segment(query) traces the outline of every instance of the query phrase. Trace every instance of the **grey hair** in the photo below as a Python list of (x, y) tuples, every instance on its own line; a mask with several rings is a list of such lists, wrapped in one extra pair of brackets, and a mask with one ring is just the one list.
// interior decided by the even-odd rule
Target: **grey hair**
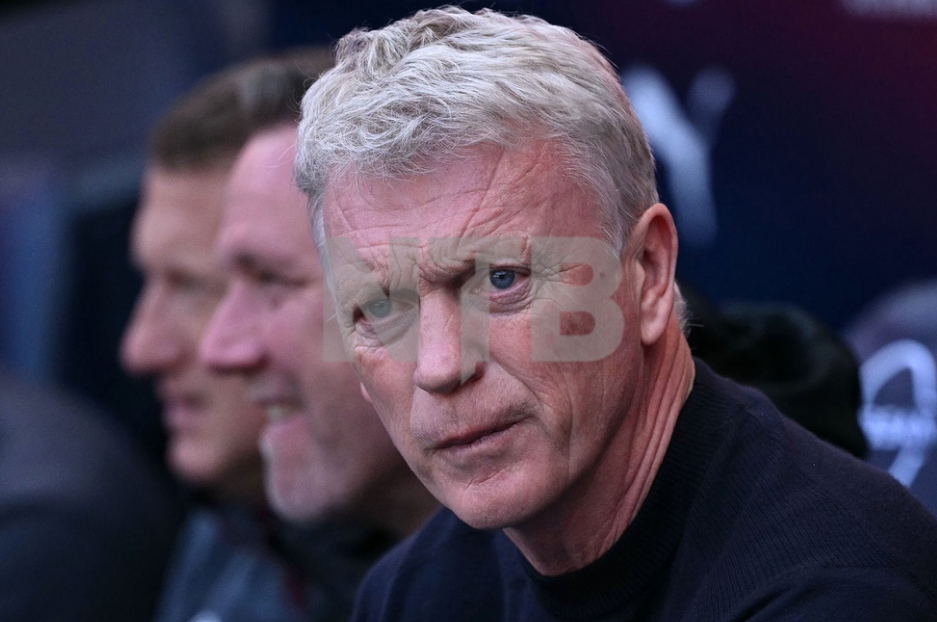
[(572, 31), (531, 16), (509, 16), (485, 9), (474, 14), (452, 6), (420, 12), (377, 31), (355, 30), (338, 41), (336, 67), (322, 76), (306, 93), (302, 105), (296, 172), (298, 186), (308, 195), (317, 245), (325, 244), (321, 205), (328, 181), (344, 173), (381, 178), (433, 172), (432, 165), (455, 159), (474, 146), (492, 145), (511, 150), (533, 139), (545, 139), (556, 144), (572, 177), (603, 206), (603, 225), (613, 246), (620, 252), (627, 234), (644, 209), (657, 202), (654, 162), (645, 134), (609, 62), (596, 47)]
[[(304, 96), (297, 149), (296, 182), (309, 198), (314, 236), (330, 282), (332, 277), (325, 248), (325, 230), (322, 203), (328, 181), (350, 171), (356, 175), (388, 178), (433, 172), (432, 166), (456, 159), (471, 148), (488, 144), (511, 150), (533, 139), (547, 139), (557, 146), (572, 177), (603, 206), (603, 227), (614, 250), (620, 253), (631, 228), (646, 208), (658, 201), (654, 161), (646, 135), (610, 63), (596, 47), (572, 31), (532, 16), (509, 16), (487, 9), (472, 13), (452, 6), (422, 11), (377, 31), (355, 30), (338, 42), (335, 68), (323, 74)], [(686, 305), (678, 287), (674, 286), (675, 314), (686, 331)]]

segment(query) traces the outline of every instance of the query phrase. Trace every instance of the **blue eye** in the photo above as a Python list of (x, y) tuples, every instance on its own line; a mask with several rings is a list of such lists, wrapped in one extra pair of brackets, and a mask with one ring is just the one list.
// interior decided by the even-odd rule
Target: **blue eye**
[(363, 310), (366, 314), (368, 316), (375, 319), (382, 319), (388, 317), (392, 310), (392, 302), (388, 299), (377, 299), (366, 304)]
[(489, 275), (489, 280), (492, 286), (498, 289), (507, 289), (513, 284), (516, 278), (516, 274), (513, 270), (494, 270)]

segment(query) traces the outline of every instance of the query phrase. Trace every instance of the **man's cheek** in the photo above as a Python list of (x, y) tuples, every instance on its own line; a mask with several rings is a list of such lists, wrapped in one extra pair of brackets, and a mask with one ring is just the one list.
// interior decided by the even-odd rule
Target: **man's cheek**
[(559, 318), (560, 323), (559, 332), (560, 336), (583, 336), (591, 334), (595, 329), (596, 325), (595, 316), (587, 311), (562, 311)]
[(567, 264), (577, 264), (590, 268), (576, 273), (591, 275), (589, 279), (578, 278), (573, 282), (567, 282), (560, 278), (552, 279), (541, 284), (538, 298), (532, 302), (531, 353), (533, 361), (552, 362), (584, 362), (601, 360), (617, 349), (624, 333), (624, 318), (621, 308), (613, 298), (621, 283), (622, 273), (620, 261), (608, 243), (595, 238), (550, 238), (534, 238), (532, 245), (533, 265), (556, 266)]

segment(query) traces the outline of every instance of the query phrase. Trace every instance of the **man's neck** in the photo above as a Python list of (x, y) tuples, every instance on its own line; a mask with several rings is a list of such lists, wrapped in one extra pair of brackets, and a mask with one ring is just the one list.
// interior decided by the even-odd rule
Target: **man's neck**
[[(505, 532), (537, 571), (545, 575), (560, 575), (584, 567), (599, 558), (618, 540), (636, 516), (648, 493), (661, 465), (680, 411), (693, 385), (695, 369), (689, 347), (676, 325), (664, 338), (665, 343), (648, 356), (645, 389), (638, 394), (635, 405), (624, 419), (618, 442), (610, 446), (603, 464), (576, 485), (574, 492), (549, 511), (523, 525), (507, 528)], [(625, 467), (607, 456), (627, 456)]]

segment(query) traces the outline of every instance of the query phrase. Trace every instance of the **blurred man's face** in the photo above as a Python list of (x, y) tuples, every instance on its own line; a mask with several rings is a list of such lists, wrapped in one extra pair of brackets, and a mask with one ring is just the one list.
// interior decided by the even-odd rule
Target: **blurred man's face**
[(596, 201), (570, 178), (549, 142), (514, 151), (480, 149), (435, 173), (392, 180), (363, 178), (347, 174), (329, 181), (323, 208), (343, 336), (366, 389), (399, 450), (430, 491), (467, 523), (482, 528), (519, 526), (544, 516), (550, 508), (570, 507), (598, 483), (620, 479), (628, 460), (622, 422), (633, 402), (641, 349), (636, 286), (640, 280), (605, 242)]
[(348, 362), (327, 362), (323, 356), (323, 301), (327, 291), (312, 236), (304, 197), (293, 182), (294, 145), (298, 129), (292, 124), (257, 134), (242, 151), (232, 173), (218, 251), (220, 262), (231, 274), (231, 285), (202, 342), (202, 357), (217, 369), (246, 375), (252, 399), (266, 410), (268, 422), (261, 439), (267, 474), (267, 494), (277, 511), (295, 520), (356, 512), (356, 505), (377, 496), (385, 483), (407, 469), (391, 443), (377, 416), (361, 395), (359, 382)]
[(226, 276), (214, 266), (214, 245), (222, 214), (227, 168), (190, 172), (168, 172), (153, 167), (146, 173), (142, 202), (135, 220), (132, 242), (133, 259), (143, 273), (144, 286), (122, 344), (122, 357), (125, 367), (134, 374), (154, 375), (163, 407), (163, 420), (169, 436), (167, 455), (170, 466), (180, 478), (190, 484), (224, 496), (255, 497), (262, 494), (262, 464), (257, 441), (263, 421), (263, 413), (248, 401), (244, 383), (239, 379), (217, 375), (200, 363), (197, 355), (200, 338), (226, 288)]

